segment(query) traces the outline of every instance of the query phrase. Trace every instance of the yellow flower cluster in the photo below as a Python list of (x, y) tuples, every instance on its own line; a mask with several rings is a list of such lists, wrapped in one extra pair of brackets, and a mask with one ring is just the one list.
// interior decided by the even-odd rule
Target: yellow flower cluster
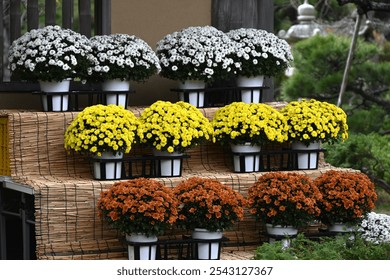
[(131, 150), (132, 143), (134, 142), (137, 128), (139, 123), (137, 117), (131, 112), (125, 109), (121, 106), (113, 105), (102, 105), (100, 104), (88, 107), (78, 114), (68, 127), (65, 133), (64, 140), (64, 147), (68, 150), (73, 150), (77, 152), (86, 152), (90, 154), (101, 155), (102, 152), (109, 151), (115, 151), (127, 153)]
[(191, 104), (181, 101), (174, 103), (167, 101), (157, 101), (143, 111), (139, 117), (140, 123), (137, 134), (141, 143), (149, 144), (159, 150), (167, 151), (171, 153), (175, 151), (182, 152), (187, 149), (198, 144), (204, 140), (212, 140), (213, 134), (213, 129), (209, 120), (203, 115), (201, 111)]
[(242, 144), (246, 142), (250, 142), (254, 144), (261, 144), (269, 142), (278, 142), (282, 143), (288, 140), (287, 129), (288, 129), (286, 120), (280, 112), (268, 105), (263, 103), (253, 103), (249, 104), (242, 102), (234, 102), (217, 110), (214, 116), (212, 123), (214, 130), (214, 136), (217, 142), (225, 143)]
[(317, 141), (333, 143), (339, 140), (343, 141), (348, 138), (348, 134), (347, 115), (342, 109), (333, 104), (312, 99), (311, 100), (293, 101), (291, 102), (281, 109), (281, 113), (286, 117), (289, 127), (289, 140), (294, 141), (300, 141), (307, 144), (313, 141)]

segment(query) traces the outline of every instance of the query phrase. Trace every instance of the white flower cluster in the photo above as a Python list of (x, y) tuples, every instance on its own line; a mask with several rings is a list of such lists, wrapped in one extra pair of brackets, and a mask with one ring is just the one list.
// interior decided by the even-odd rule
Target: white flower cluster
[(100, 81), (108, 79), (116, 79), (141, 81), (160, 71), (160, 67), (159, 60), (150, 46), (143, 40), (133, 35), (121, 34), (112, 34), (110, 35), (101, 35), (95, 36), (90, 39), (94, 56), (94, 65), (89, 72), (93, 79)]
[(293, 60), (293, 58), (289, 44), (283, 39), (281, 39), (272, 33), (260, 29), (248, 28), (239, 28), (241, 29), (231, 30), (227, 34), (235, 43), (235, 55), (233, 59), (240, 64), (240, 74), (246, 76), (264, 75), (269, 76), (273, 76), (282, 72), (288, 67)]
[(63, 29), (58, 26), (47, 26), (40, 29), (33, 29), (17, 39), (11, 44), (9, 52), (10, 70), (20, 75), (22, 79), (36, 81), (36, 80), (55, 81), (60, 81), (66, 78), (82, 78), (87, 74), (83, 70), (83, 64), (88, 64), (91, 58), (91, 49), (88, 38), (76, 32), (69, 29)]
[(366, 240), (378, 244), (385, 242), (390, 242), (390, 216), (385, 214), (379, 214), (374, 212), (370, 212), (367, 216), (361, 223), (358, 231), (362, 233), (362, 237)]
[(198, 26), (196, 27), (189, 27), (179, 31), (167, 35), (157, 43), (157, 47), (156, 52), (162, 68), (161, 76), (171, 79), (184, 81), (189, 79), (200, 80), (207, 82), (217, 78), (223, 78), (236, 71), (236, 66), (231, 56), (234, 51), (234, 44), (225, 33), (211, 26)]

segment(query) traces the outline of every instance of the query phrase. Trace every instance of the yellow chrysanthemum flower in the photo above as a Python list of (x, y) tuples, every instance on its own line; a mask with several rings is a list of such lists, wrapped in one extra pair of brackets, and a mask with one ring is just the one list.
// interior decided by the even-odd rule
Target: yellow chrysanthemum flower
[(139, 126), (139, 122), (136, 116), (131, 112), (125, 109), (121, 106), (113, 105), (102, 105), (101, 104), (88, 107), (78, 114), (65, 131), (64, 140), (64, 145), (65, 149), (80, 152), (84, 152), (98, 155), (106, 151), (120, 151), (126, 153), (130, 151), (132, 143), (135, 143), (135, 134)]
[(164, 150), (171, 153), (175, 151), (182, 152), (187, 149), (197, 145), (202, 142), (212, 138), (213, 134), (213, 129), (210, 122), (202, 113), (199, 109), (192, 105), (182, 101), (174, 103), (167, 101), (157, 101), (143, 111), (139, 117), (140, 127), (136, 133), (141, 142), (152, 146), (159, 150)]
[(284, 115), (288, 123), (289, 134), (288, 136), (290, 141), (300, 141), (308, 144), (313, 141), (331, 142), (342, 141), (348, 138), (348, 134), (347, 115), (342, 109), (333, 104), (327, 102), (323, 102), (312, 99), (311, 100), (293, 101), (289, 103), (279, 111)]
[(234, 102), (217, 110), (214, 116), (212, 123), (214, 130), (214, 136), (217, 141), (223, 143), (230, 143), (239, 144), (247, 142), (250, 142), (254, 144), (260, 144), (277, 141), (278, 142), (283, 142), (287, 140), (287, 123), (283, 115), (275, 109), (266, 104), (260, 103), (253, 103), (249, 104), (242, 102)]

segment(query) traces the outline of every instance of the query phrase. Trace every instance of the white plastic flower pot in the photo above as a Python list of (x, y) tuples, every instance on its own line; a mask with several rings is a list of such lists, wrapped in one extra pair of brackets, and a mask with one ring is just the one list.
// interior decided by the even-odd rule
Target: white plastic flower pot
[[(197, 255), (197, 259), (202, 260), (216, 260), (220, 258), (220, 242), (223, 236), (223, 231), (209, 231), (205, 229), (199, 228), (195, 228), (192, 233), (192, 238), (200, 240), (200, 242), (196, 243)], [(216, 242), (207, 242), (208, 240), (212, 240)]]
[[(263, 86), (264, 80), (264, 76), (260, 75), (262, 76), (247, 77), (243, 76), (238, 77), (237, 80), (237, 85), (238, 87), (242, 87), (242, 89), (240, 89), (241, 97), (241, 101), (245, 103), (260, 103), (262, 99), (262, 89), (259, 89)], [(249, 89), (244, 89), (247, 88)]]
[(246, 144), (236, 145), (231, 144), (231, 148), (233, 155), (233, 163), (235, 172), (258, 172), (260, 169), (260, 155), (261, 147), (257, 145), (253, 145), (250, 143), (244, 143)]
[[(205, 87), (205, 83), (204, 81), (194, 80), (188, 80), (183, 83), (182, 81), (179, 85), (180, 89), (184, 91), (180, 93), (180, 100), (183, 101), (187, 102), (194, 106), (198, 108), (200, 108), (204, 107), (204, 97), (205, 93), (204, 91)], [(192, 90), (194, 91), (189, 91)]]
[(154, 243), (158, 240), (157, 236), (147, 236), (144, 234), (132, 234), (130, 235), (126, 235), (126, 239), (129, 243), (128, 248), (128, 259), (131, 260), (156, 260), (157, 246), (156, 244), (147, 244), (150, 243)]
[(64, 80), (59, 82), (55, 81), (39, 81), (41, 91), (43, 92), (42, 97), (42, 105), (45, 112), (49, 111), (60, 112), (64, 111), (68, 111), (69, 103), (69, 94), (63, 94), (69, 92), (70, 86), (70, 80)]

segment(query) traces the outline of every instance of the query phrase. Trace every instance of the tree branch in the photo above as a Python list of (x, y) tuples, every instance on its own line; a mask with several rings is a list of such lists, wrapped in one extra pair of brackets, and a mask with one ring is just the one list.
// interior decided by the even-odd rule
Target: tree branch
[(389, 194), (390, 194), (390, 185), (385, 181), (384, 180), (377, 177), (372, 174), (367, 169), (363, 168), (362, 169), (361, 171), (369, 177), (374, 184), (380, 187), (384, 190)]
[(358, 8), (358, 12), (361, 14), (365, 14), (369, 11), (381, 11), (390, 12), (390, 1), (388, 0), (384, 0), (381, 2), (377, 1), (363, 0), (337, 0), (337, 1), (340, 6), (351, 3), (351, 4), (355, 4)]
[(381, 93), (386, 92), (390, 89), (386, 87), (386, 88), (375, 90), (377, 91), (371, 91), (367, 92), (361, 88), (357, 87), (352, 87), (351, 85), (351, 91), (352, 91), (361, 96), (366, 100), (368, 100), (375, 103), (381, 107), (388, 111), (390, 110), (390, 101), (388, 101), (382, 98), (378, 98), (376, 95)]

